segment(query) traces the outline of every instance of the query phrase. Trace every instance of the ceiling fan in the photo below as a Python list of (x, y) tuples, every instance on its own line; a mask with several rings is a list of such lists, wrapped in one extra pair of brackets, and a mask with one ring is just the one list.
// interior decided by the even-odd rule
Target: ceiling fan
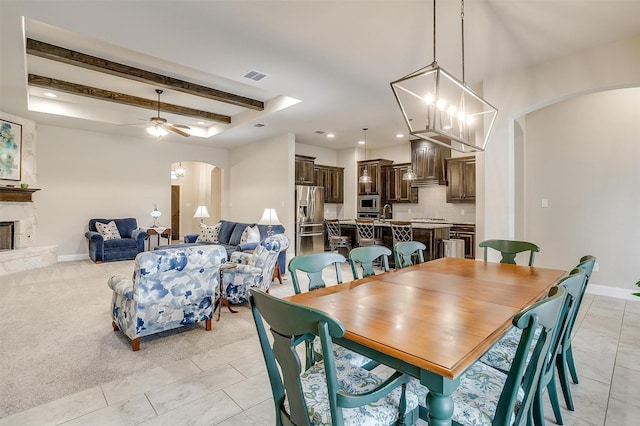
[(147, 128), (147, 132), (153, 136), (160, 138), (167, 135), (169, 130), (170, 131), (185, 137), (189, 137), (190, 134), (181, 129), (189, 130), (190, 129), (187, 125), (173, 124), (168, 123), (166, 119), (160, 117), (160, 96), (164, 91), (160, 89), (155, 90), (158, 95), (157, 116), (150, 118), (150, 122)]

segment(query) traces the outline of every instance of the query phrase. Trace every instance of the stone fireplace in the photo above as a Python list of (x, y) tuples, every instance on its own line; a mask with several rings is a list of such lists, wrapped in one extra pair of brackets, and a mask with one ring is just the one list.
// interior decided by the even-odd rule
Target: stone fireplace
[(21, 175), (21, 182), (0, 179), (0, 209), (0, 276), (55, 264), (57, 260), (57, 246), (36, 246), (37, 212), (37, 198), (32, 199), (31, 194), (37, 189), (19, 189), (19, 183), (28, 183), (30, 188), (36, 185), (35, 161), (36, 157), (35, 152), (35, 122), (5, 113), (0, 111), (0, 118), (15, 123), (22, 124)]
[(14, 234), (15, 222), (0, 222), (0, 251), (10, 250), (14, 250)]
[(0, 201), (0, 276), (7, 274), (43, 267), (57, 262), (57, 246), (35, 246), (36, 221), (35, 212), (35, 202), (6, 202)]
[(0, 201), (0, 251), (26, 249), (34, 246), (35, 221), (34, 208), (33, 203), (22, 203), (6, 202)]

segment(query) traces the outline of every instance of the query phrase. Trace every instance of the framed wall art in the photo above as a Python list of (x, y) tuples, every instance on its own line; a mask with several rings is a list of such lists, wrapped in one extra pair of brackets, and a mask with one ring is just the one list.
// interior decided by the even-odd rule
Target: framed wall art
[(0, 179), (12, 180), (21, 181), (21, 161), (22, 139), (22, 125), (4, 120), (0, 120)]

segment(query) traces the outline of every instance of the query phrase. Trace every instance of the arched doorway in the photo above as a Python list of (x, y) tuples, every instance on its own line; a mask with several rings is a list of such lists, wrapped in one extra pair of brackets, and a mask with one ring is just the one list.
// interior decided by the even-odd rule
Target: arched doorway
[[(208, 163), (188, 161), (172, 163), (171, 196), (171, 207), (172, 239), (181, 240), (185, 235), (199, 233), (199, 224), (201, 220), (205, 223), (216, 223), (221, 217), (222, 179), (222, 169)], [(205, 206), (210, 217), (206, 218), (195, 218), (194, 215), (199, 206)]]

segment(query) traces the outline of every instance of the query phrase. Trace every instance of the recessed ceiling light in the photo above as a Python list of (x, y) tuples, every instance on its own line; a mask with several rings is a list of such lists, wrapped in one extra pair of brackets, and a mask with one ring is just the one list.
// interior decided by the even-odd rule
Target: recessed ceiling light
[(364, 140), (360, 140), (359, 142), (358, 140), (358, 144), (363, 145), (365, 144), (365, 141)]
[(329, 138), (334, 138), (335, 136), (336, 135), (332, 133), (328, 133), (327, 136)]
[(197, 124), (200, 125), (205, 125), (205, 122), (202, 121), (198, 121)]
[(51, 98), (55, 98), (58, 96), (55, 94), (50, 92), (46, 92), (45, 91), (44, 96)]
[(396, 137), (399, 138), (403, 138), (404, 136), (404, 134), (400, 133), (396, 134)]

